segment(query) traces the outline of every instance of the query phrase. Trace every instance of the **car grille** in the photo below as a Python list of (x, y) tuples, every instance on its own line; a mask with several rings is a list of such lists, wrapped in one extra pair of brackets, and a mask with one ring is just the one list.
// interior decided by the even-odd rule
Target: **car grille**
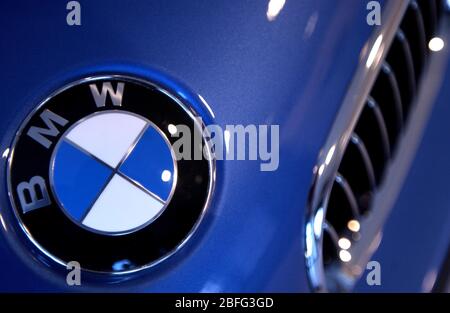
[[(345, 269), (342, 265), (350, 260), (351, 255), (347, 253), (348, 247), (362, 240), (359, 230), (362, 221), (378, 208), (373, 207), (373, 199), (386, 178), (386, 169), (395, 157), (397, 148), (409, 119), (430, 53), (428, 47), (429, 40), (435, 36), (443, 11), (442, 2), (433, 0), (410, 1), (381, 64), (376, 78), (366, 98), (354, 126), (350, 131), (342, 156), (331, 177), (332, 185), (321, 202), (323, 208), (322, 227), (321, 258), (324, 273), (322, 289), (338, 291), (347, 289), (340, 276)], [(317, 219), (307, 231), (317, 227)], [(318, 275), (309, 267), (310, 275)], [(307, 238), (307, 246), (311, 244), (310, 239)], [(312, 189), (311, 194), (317, 192)], [(317, 216), (317, 208), (314, 211)]]

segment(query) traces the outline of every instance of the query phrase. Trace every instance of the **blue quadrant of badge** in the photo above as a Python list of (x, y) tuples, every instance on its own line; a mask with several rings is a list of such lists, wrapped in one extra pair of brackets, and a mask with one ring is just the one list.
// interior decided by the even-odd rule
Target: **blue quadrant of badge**
[(152, 127), (148, 127), (131, 153), (119, 169), (119, 171), (128, 177), (136, 181), (145, 188), (150, 191), (164, 201), (168, 199), (173, 186), (174, 172), (174, 162), (168, 145), (161, 135)]
[(80, 222), (83, 218), (98, 196), (112, 173), (112, 169), (102, 164), (65, 141), (63, 141), (59, 146), (54, 162), (53, 180), (54, 188), (57, 194), (59, 201), (72, 218)]

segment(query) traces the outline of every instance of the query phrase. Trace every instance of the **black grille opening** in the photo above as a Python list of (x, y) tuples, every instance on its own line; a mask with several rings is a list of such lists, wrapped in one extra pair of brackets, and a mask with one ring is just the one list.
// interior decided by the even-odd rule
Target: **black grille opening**
[(326, 219), (333, 228), (337, 235), (339, 236), (346, 231), (348, 222), (353, 219), (357, 218), (359, 214), (357, 201), (350, 186), (344, 177), (340, 175), (338, 175), (332, 188), (330, 196), (329, 209), (326, 215)]
[(425, 30), (422, 14), (420, 10), (419, 6), (416, 1), (411, 1), (401, 25), (401, 29), (403, 30), (408, 41), (410, 45), (413, 58), (415, 72), (416, 76), (415, 78), (417, 83), (421, 74), (425, 63), (425, 59), (427, 55), (427, 46)]
[(444, 4), (442, 0), (434, 0), (435, 2), (436, 9), (438, 21), (440, 21), (438, 20), (442, 17), (444, 10)]
[(385, 122), (389, 137), (390, 147), (392, 151), (394, 150), (403, 124), (403, 110), (400, 93), (395, 75), (388, 64), (384, 63), (377, 79), (371, 93), (371, 96), (378, 105), (382, 113)]
[(424, 25), (426, 37), (426, 40), (429, 41), (433, 36), (435, 32), (437, 27), (438, 20), (437, 3), (433, 0), (418, 0), (417, 2), (419, 6), (419, 8), (422, 14)]
[(325, 229), (323, 236), (323, 241), (322, 245), (323, 249), (322, 257), (323, 259), (323, 263), (325, 267), (332, 265), (334, 262), (338, 257), (338, 248), (334, 240), (327, 229)]
[(381, 183), (384, 171), (390, 156), (389, 138), (385, 122), (380, 109), (377, 103), (373, 99), (369, 98), (362, 112), (358, 123), (355, 129), (355, 133), (359, 136), (366, 149), (372, 165), (377, 186)]
[[(375, 182), (374, 177), (371, 177), (373, 172), (370, 165), (358, 145), (357, 140), (353, 137), (346, 150), (342, 161), (339, 168), (339, 172), (346, 181), (352, 190), (358, 206), (359, 213), (364, 214), (368, 211), (372, 197), (372, 193), (375, 187)], [(333, 199), (330, 198), (329, 204), (329, 208), (334, 206)]]
[(387, 56), (387, 61), (396, 77), (401, 97), (404, 120), (406, 122), (416, 91), (416, 85), (413, 59), (409, 43), (403, 31), (400, 28), (397, 33)]

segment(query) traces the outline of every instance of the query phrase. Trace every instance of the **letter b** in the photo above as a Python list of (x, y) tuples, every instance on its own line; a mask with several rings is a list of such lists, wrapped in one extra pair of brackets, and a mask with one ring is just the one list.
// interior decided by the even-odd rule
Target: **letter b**
[(17, 187), (17, 193), (19, 198), (20, 204), (24, 213), (50, 205), (51, 203), (46, 186), (45, 180), (39, 176), (35, 176), (28, 182), (21, 182)]

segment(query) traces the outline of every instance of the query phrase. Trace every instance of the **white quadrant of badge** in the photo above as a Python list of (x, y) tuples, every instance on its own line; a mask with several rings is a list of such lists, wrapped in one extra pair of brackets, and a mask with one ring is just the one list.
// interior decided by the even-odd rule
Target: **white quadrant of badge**
[(74, 222), (95, 232), (106, 234), (128, 233), (139, 229), (149, 224), (159, 216), (169, 202), (176, 183), (176, 164), (170, 144), (164, 134), (152, 123), (140, 116), (123, 111), (106, 111), (90, 115), (73, 126), (62, 136), (53, 154), (50, 177), (54, 193), (61, 207)]

